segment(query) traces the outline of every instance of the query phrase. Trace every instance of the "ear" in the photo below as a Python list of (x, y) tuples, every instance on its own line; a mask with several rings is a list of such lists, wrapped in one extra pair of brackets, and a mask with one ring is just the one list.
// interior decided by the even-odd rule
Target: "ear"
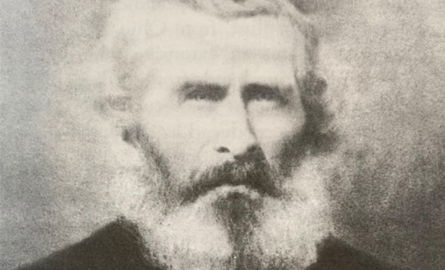
[(134, 126), (135, 120), (135, 107), (132, 96), (127, 95), (121, 95), (117, 96), (107, 96), (100, 99), (95, 102), (95, 107), (98, 112), (104, 117), (115, 125), (118, 129), (124, 129), (127, 127)]

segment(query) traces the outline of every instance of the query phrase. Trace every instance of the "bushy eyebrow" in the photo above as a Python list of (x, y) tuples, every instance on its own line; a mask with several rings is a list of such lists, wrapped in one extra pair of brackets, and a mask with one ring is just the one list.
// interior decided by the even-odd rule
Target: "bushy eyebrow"
[(223, 90), (227, 90), (229, 88), (226, 86), (215, 83), (206, 82), (202, 81), (188, 81), (184, 83), (177, 89), (180, 91), (185, 92), (194, 90), (199, 89), (205, 89), (219, 91)]
[(248, 83), (250, 84), (245, 84), (243, 87), (243, 93), (247, 91), (250, 91), (255, 88), (262, 89), (269, 89), (275, 93), (283, 97), (284, 98), (289, 98), (290, 95), (295, 91), (296, 87), (295, 85), (285, 84), (265, 83)]
[[(218, 83), (214, 83), (202, 81), (187, 81), (182, 84), (178, 87), (178, 91), (186, 91), (190, 89), (190, 90), (194, 88), (202, 88), (218, 90), (226, 90), (230, 87), (227, 85), (223, 85)], [(293, 91), (296, 87), (296, 85), (286, 84), (267, 83), (257, 82), (253, 82), (251, 83), (247, 83), (242, 86), (242, 90), (252, 87), (256, 86), (266, 88), (276, 89), (284, 94), (288, 92)]]

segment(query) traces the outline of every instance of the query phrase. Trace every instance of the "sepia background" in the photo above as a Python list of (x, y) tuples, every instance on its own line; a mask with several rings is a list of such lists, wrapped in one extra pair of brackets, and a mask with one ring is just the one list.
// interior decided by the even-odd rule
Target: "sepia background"
[[(333, 178), (332, 193), (336, 202), (335, 211), (338, 233), (350, 243), (390, 262), (415, 269), (445, 269), (445, 158), (445, 11), (445, 2), (441, 0), (348, 1), (344, 0), (295, 0), (313, 21), (320, 36), (320, 57), (322, 70), (330, 87), (330, 94), (337, 102), (337, 124), (345, 142), (340, 148), (341, 156), (337, 176)], [(75, 77), (88, 69), (79, 65), (88, 56), (100, 36), (110, 1), (90, 0), (67, 1), (35, 0), (0, 0), (1, 39), (0, 80), (0, 269), (12, 269), (80, 240), (115, 217), (115, 210), (107, 197), (106, 186), (116, 173), (116, 164), (122, 161), (111, 147), (117, 135), (105, 119), (94, 111), (94, 100), (98, 93), (94, 83)], [(58, 88), (65, 81), (74, 81), (69, 89)], [(99, 72), (88, 76), (107, 76)]]

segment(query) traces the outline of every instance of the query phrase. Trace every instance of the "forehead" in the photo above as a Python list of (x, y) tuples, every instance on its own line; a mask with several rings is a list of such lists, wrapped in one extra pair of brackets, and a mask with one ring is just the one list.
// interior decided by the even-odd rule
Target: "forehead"
[(273, 79), (282, 81), (286, 79), (293, 80), (295, 69), (304, 69), (304, 38), (302, 34), (295, 30), (287, 18), (268, 15), (224, 19), (177, 6), (165, 6), (160, 8), (151, 21), (156, 22), (158, 34), (148, 42), (147, 64), (161, 75), (171, 76), (185, 76), (199, 79), (204, 76), (209, 79), (223, 79), (228, 76), (234, 75), (248, 77), (252, 76), (268, 80)]

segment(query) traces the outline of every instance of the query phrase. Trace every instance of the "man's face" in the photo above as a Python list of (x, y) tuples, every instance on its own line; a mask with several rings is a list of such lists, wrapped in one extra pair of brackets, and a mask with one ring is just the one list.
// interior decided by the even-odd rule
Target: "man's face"
[[(288, 21), (266, 16), (225, 20), (194, 13), (192, 19), (187, 16), (174, 19), (166, 27), (167, 31), (150, 45), (156, 49), (150, 61), (151, 70), (148, 86), (141, 98), (142, 104), (138, 120), (142, 130), (148, 138), (147, 144), (160, 155), (172, 181), (171, 185), (185, 188), (190, 185), (199, 185), (196, 175), (221, 165), (251, 159), (262, 159), (274, 169), (279, 171), (284, 146), (300, 132), (305, 120), (295, 76), (295, 63), (294, 50), (296, 38)], [(232, 189), (238, 189), (234, 183)], [(189, 198), (177, 198), (183, 201)]]
[(139, 97), (140, 106), (137, 112), (138, 143), (153, 170), (143, 179), (147, 194), (139, 203), (137, 214), (131, 218), (141, 227), (145, 239), (154, 253), (173, 268), (191, 269), (195, 267), (222, 269), (265, 268), (275, 264), (292, 266), (307, 265), (315, 258), (315, 245), (326, 233), (329, 223), (325, 218), (324, 190), (318, 178), (305, 173), (297, 177), (283, 166), (284, 160), (294, 158), (285, 151), (299, 136), (306, 121), (295, 73), (304, 70), (304, 37), (295, 32), (287, 19), (270, 16), (260, 16), (225, 20), (182, 9), (178, 16), (169, 15), (162, 25), (165, 31), (146, 45), (148, 52), (142, 56), (139, 74), (146, 73), (147, 82)]

